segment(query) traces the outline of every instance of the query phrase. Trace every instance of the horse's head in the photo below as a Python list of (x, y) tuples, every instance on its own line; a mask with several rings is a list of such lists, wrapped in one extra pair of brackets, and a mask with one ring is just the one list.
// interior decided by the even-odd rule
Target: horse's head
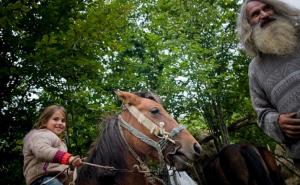
[[(200, 155), (201, 147), (195, 139), (183, 126), (178, 124), (166, 111), (154, 96), (142, 97), (132, 93), (120, 91), (117, 92), (117, 94), (125, 106), (125, 110), (121, 114), (120, 118), (125, 125), (123, 129), (126, 140), (136, 153), (144, 158), (149, 157), (155, 160), (160, 160), (161, 158), (171, 166), (175, 166), (177, 170), (185, 170), (190, 164), (189, 162), (197, 159)], [(124, 129), (128, 123), (130, 128)], [(149, 139), (153, 141), (144, 141)]]

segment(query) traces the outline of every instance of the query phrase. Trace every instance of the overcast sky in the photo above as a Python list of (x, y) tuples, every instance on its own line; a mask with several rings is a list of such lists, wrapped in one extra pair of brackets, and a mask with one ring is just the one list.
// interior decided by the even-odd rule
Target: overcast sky
[(280, 0), (288, 3), (292, 6), (295, 7), (296, 7), (300, 9), (300, 1), (298, 0)]

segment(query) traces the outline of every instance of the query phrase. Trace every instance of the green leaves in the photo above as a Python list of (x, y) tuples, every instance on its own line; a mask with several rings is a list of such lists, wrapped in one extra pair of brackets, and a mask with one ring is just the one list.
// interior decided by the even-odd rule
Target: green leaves
[[(253, 113), (249, 97), (247, 71), (249, 58), (239, 52), (235, 30), (236, 16), (239, 6), (235, 0), (195, 1), (161, 0), (156, 1), (142, 0), (126, 1), (122, 0), (104, 1), (63, 0), (43, 1), (5, 1), (0, 2), (1, 47), (0, 80), (0, 117), (3, 124), (1, 131), (1, 153), (5, 143), (5, 152), (2, 156), (18, 156), (21, 161), (20, 142), (25, 133), (29, 131), (41, 108), (51, 104), (62, 104), (68, 111), (69, 148), (72, 153), (84, 155), (101, 127), (97, 124), (107, 116), (120, 111), (120, 104), (115, 97), (114, 90), (136, 91), (151, 90), (161, 96), (168, 111), (188, 127), (197, 138), (203, 130), (209, 130), (213, 133), (223, 133), (219, 140), (221, 144), (229, 139), (225, 127), (234, 121)], [(10, 180), (1, 184), (20, 184), (21, 180), (7, 174), (19, 166), (13, 165), (4, 172)], [(231, 135), (231, 141), (237, 141), (242, 135)], [(247, 134), (247, 139), (255, 139), (257, 134), (255, 129), (252, 136)], [(0, 172), (4, 165), (0, 162)], [(18, 179), (17, 183), (13, 179)]]

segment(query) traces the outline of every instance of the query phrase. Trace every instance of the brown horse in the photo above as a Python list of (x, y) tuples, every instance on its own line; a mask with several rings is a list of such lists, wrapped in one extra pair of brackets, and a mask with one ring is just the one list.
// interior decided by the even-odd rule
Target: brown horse
[[(167, 164), (176, 168), (176, 170), (185, 170), (190, 164), (190, 162), (195, 160), (199, 157), (201, 148), (199, 144), (191, 134), (182, 126), (177, 123), (165, 110), (154, 95), (150, 93), (142, 93), (136, 94), (118, 91), (116, 95), (123, 101), (124, 107), (123, 111), (117, 116), (111, 118), (106, 122), (106, 126), (96, 142), (88, 157), (87, 163), (80, 168), (76, 181), (76, 185), (151, 185), (167, 184), (168, 182), (161, 177), (150, 169), (149, 163), (156, 163), (161, 169), (165, 169), (165, 165)], [(88, 165), (93, 164), (94, 166)]]
[(263, 147), (258, 147), (253, 145), (245, 144), (233, 144), (227, 146), (224, 148), (206, 164), (204, 165), (203, 170), (204, 175), (205, 179), (207, 185), (285, 185), (284, 179), (281, 177), (280, 170), (276, 163), (274, 156), (270, 151)]

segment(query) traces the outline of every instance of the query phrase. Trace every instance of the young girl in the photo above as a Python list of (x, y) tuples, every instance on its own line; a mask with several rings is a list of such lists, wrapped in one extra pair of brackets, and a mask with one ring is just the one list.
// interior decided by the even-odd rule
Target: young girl
[(73, 156), (67, 152), (67, 148), (65, 144), (61, 139), (64, 134), (66, 126), (66, 112), (63, 106), (55, 105), (51, 105), (44, 110), (41, 114), (38, 120), (35, 124), (33, 129), (25, 136), (24, 141), (23, 150), (24, 160), (23, 173), (25, 177), (27, 185), (38, 185), (42, 184), (51, 185), (62, 185), (67, 178), (68, 165), (70, 164), (76, 167), (81, 165), (81, 159), (77, 156)]

